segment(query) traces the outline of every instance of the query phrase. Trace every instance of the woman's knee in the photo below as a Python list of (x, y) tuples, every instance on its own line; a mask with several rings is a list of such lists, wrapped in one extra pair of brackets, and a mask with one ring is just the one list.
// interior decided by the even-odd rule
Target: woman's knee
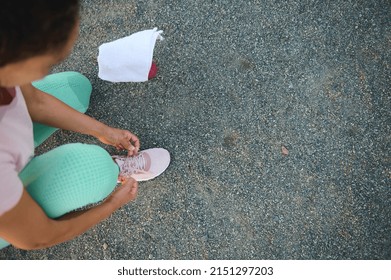
[(77, 109), (81, 112), (84, 113), (88, 110), (90, 99), (92, 91), (92, 85), (88, 78), (82, 74), (78, 72), (65, 72), (69, 74), (68, 81), (69, 85), (72, 89), (79, 101), (82, 106), (82, 107)]
[(87, 77), (82, 74), (78, 72), (70, 71), (65, 72), (57, 73), (46, 76), (43, 80), (32, 83), (38, 89), (55, 97), (80, 112), (85, 113), (89, 106), (90, 98), (92, 91), (92, 86), (90, 82)]

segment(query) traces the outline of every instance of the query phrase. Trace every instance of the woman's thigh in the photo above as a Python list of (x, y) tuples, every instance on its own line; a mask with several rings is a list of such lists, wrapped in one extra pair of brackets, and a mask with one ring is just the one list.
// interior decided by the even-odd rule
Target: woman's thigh
[(104, 149), (98, 146), (78, 143), (74, 143), (61, 146), (32, 159), (19, 175), (28, 192), (32, 197), (42, 208), (49, 217), (56, 218), (81, 207), (101, 201), (111, 193), (117, 184), (119, 169), (110, 156)]

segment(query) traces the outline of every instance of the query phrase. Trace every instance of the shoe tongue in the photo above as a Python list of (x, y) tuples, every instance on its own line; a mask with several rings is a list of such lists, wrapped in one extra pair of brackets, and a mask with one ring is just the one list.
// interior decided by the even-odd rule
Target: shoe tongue
[(147, 153), (142, 153), (143, 163), (143, 168), (144, 170), (149, 172), (151, 169), (152, 161), (150, 155)]
[(143, 156), (143, 154), (139, 154), (139, 155), (133, 158), (131, 162), (131, 166), (136, 169), (141, 169), (141, 170), (145, 169), (145, 160)]

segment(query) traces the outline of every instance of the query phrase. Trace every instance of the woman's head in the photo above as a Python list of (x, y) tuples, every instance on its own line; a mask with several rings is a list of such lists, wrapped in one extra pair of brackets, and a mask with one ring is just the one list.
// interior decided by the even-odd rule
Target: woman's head
[(0, 5), (0, 86), (9, 87), (26, 84), (41, 78), (47, 74), (51, 67), (65, 58), (70, 52), (78, 34), (79, 10), (79, 0), (36, 0), (32, 1), (16, 0), (4, 0)]

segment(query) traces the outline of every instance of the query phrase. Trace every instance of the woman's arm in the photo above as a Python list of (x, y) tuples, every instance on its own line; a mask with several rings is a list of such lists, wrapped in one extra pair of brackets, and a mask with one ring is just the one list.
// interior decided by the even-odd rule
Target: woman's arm
[(130, 155), (135, 155), (138, 151), (140, 146), (139, 139), (135, 135), (128, 131), (110, 127), (84, 114), (79, 112), (56, 98), (48, 94), (41, 91), (29, 84), (21, 87), (22, 92), (26, 102), (29, 113), (33, 121), (50, 126), (93, 136), (97, 138), (102, 142), (106, 144), (112, 145), (120, 149), (128, 150)]
[(41, 91), (29, 84), (28, 85), (22, 86), (21, 89), (27, 105), (29, 113), (33, 121), (36, 122), (54, 127), (73, 131), (98, 137), (102, 134), (104, 130), (108, 128), (106, 125), (86, 115), (81, 113), (54, 97)]
[(103, 203), (90, 209), (67, 214), (56, 220), (48, 218), (41, 208), (31, 197), (25, 189), (21, 198), (17, 205), (9, 211), (0, 216), (0, 237), (8, 241), (16, 247), (27, 250), (46, 248), (70, 240), (83, 233), (101, 221), (110, 216), (110, 214), (128, 202), (135, 199), (137, 194), (138, 186), (136, 180), (130, 179), (114, 191)]

